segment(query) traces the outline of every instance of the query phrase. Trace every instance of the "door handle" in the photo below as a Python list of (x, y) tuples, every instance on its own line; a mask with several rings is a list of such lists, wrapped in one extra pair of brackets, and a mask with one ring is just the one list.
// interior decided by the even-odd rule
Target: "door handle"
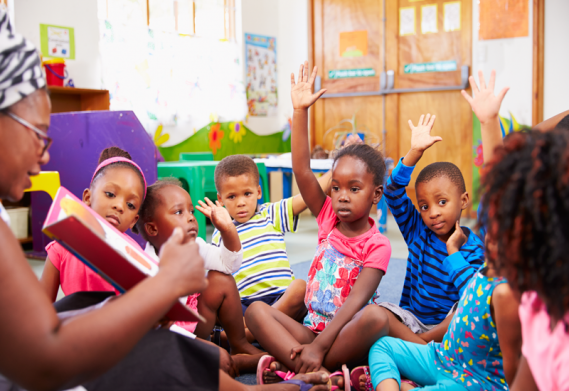
[[(380, 74), (380, 90), (374, 91), (349, 92), (341, 93), (326, 93), (320, 98), (336, 98), (347, 97), (370, 96), (377, 96), (404, 93), (425, 92), (448, 91), (452, 91), (466, 89), (469, 85), (468, 76), (469, 78), (469, 66), (464, 64), (461, 68), (461, 84), (452, 86), (440, 86), (420, 88), (412, 88), (394, 89), (394, 70), (389, 70)], [(318, 75), (315, 80), (315, 91), (319, 91), (321, 88), (321, 79)]]

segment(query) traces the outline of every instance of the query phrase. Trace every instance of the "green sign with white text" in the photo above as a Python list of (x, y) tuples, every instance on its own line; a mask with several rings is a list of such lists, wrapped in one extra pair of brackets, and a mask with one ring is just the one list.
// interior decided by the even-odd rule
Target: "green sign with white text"
[(328, 78), (331, 79), (354, 78), (359, 77), (371, 77), (376, 75), (375, 70), (371, 68), (365, 68), (361, 69), (354, 69), (332, 70), (328, 71)]
[(404, 65), (404, 73), (406, 74), (419, 73), (436, 72), (440, 72), (457, 71), (457, 61), (439, 61), (441, 62), (421, 63), (416, 63), (408, 64)]

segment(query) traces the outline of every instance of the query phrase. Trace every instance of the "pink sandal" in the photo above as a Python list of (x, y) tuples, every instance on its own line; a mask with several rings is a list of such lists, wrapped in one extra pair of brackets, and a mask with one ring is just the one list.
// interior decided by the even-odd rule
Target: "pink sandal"
[[(259, 361), (256, 374), (257, 380), (257, 384), (260, 385), (265, 384), (263, 380), (263, 375), (265, 371), (270, 371), (270, 364), (275, 361), (276, 361), (274, 357), (269, 355), (263, 355)], [(345, 386), (344, 391), (351, 391), (349, 379), (349, 373), (346, 365), (342, 365), (342, 371), (338, 371), (330, 374), (329, 377), (341, 375), (344, 377), (344, 384)], [(274, 371), (274, 373), (285, 381), (292, 379), (296, 374), (290, 371), (286, 372), (278, 371)], [(339, 386), (332, 386), (331, 391), (339, 389)]]
[[(360, 366), (353, 369), (350, 376), (351, 384), (355, 390), (360, 391), (373, 391), (373, 386), (371, 380), (371, 375), (369, 366)], [(363, 389), (360, 388), (360, 380), (361, 375), (365, 375), (366, 379), (365, 385)]]

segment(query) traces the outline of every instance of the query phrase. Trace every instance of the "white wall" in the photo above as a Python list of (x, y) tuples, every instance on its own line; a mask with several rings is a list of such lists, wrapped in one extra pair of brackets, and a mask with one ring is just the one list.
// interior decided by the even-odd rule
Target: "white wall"
[(290, 99), (290, 72), (298, 73), (299, 64), (307, 59), (308, 45), (308, 7), (307, 0), (241, 0), (242, 7), (241, 12), (242, 19), (241, 34), (250, 33), (277, 37), (278, 107), (278, 115), (274, 117), (249, 117), (247, 125), (258, 134), (269, 134), (281, 131), (284, 127), (288, 118), (292, 115), (292, 105)]
[(569, 60), (568, 42), (569, 38), (569, 25), (567, 18), (569, 15), (569, 1), (565, 0), (545, 0), (545, 28), (544, 67), (544, 120), (564, 111), (569, 110), (569, 74), (568, 70)]
[(101, 72), (99, 56), (99, 29), (97, 13), (97, 0), (13, 0), (14, 6), (14, 23), (16, 31), (32, 41), (39, 50), (40, 46), (40, 24), (50, 24), (74, 28), (75, 40), (75, 60), (66, 60), (66, 64), (69, 75), (73, 80), (76, 87), (83, 88), (101, 88)]
[[(532, 126), (532, 60), (533, 56), (532, 27), (532, 0), (527, 0), (529, 5), (529, 33), (527, 37), (510, 38), (479, 41), (478, 33), (479, 19), (479, 8), (478, 1), (473, 1), (473, 43), (472, 47), (473, 53), (473, 67), (472, 72), (478, 83), (478, 71), (483, 70), (487, 82), (492, 69), (496, 70), (496, 81), (495, 92), (499, 91), (506, 86), (511, 87), (502, 104), (500, 115), (509, 119), (510, 112), (520, 124)], [(568, 0), (556, 0), (560, 2), (565, 2)]]

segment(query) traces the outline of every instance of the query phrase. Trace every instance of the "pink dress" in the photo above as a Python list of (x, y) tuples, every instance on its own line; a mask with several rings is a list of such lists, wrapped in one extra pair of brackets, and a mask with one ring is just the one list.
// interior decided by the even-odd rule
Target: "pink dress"
[[(361, 271), (365, 267), (375, 268), (386, 272), (391, 254), (391, 247), (388, 239), (380, 233), (374, 220), (369, 218), (370, 229), (363, 234), (353, 238), (349, 238), (339, 232), (336, 226), (339, 220), (333, 210), (331, 199), (328, 196), (317, 218), (319, 229), (318, 236), (319, 246), (309, 271), (305, 303), (308, 309), (308, 313), (304, 320), (304, 325), (316, 333), (321, 333), (332, 320), (339, 309), (347, 298)], [(375, 292), (369, 303), (374, 303), (378, 297)]]
[(569, 313), (565, 315), (564, 321), (559, 321), (552, 331), (550, 327), (550, 318), (543, 303), (536, 292), (524, 292), (519, 309), (519, 315), (522, 328), (522, 335), (523, 341), (522, 352), (527, 361), (536, 384), (540, 390), (557, 391), (569, 391), (569, 334), (566, 330), (566, 324), (569, 324)]
[(76, 292), (83, 291), (114, 291), (117, 295), (121, 293), (98, 274), (87, 266), (57, 242), (53, 241), (46, 246), (46, 250), (50, 261), (60, 273), (60, 285), (65, 295), (69, 295)]

